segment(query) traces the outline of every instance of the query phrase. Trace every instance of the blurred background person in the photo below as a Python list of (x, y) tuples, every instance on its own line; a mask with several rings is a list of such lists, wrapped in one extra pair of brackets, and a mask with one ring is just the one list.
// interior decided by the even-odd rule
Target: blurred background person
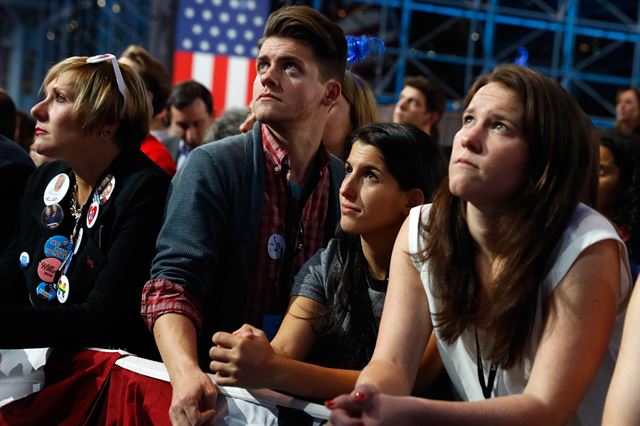
[(205, 138), (205, 143), (211, 141), (219, 140), (229, 136), (235, 135), (241, 133), (240, 126), (246, 119), (250, 112), (248, 108), (242, 107), (232, 108), (225, 110), (222, 114), (209, 129), (207, 136)]
[(329, 152), (341, 159), (345, 160), (350, 150), (350, 139), (351, 133), (366, 124), (373, 123), (378, 121), (377, 107), (374, 95), (367, 83), (354, 73), (346, 70), (341, 95), (331, 109), (328, 121), (323, 134), (322, 141)]
[(20, 145), (26, 152), (29, 152), (34, 139), (35, 131), (35, 120), (31, 115), (20, 110), (16, 110), (16, 124), (14, 141)]
[(618, 92), (616, 100), (616, 129), (624, 133), (632, 133), (640, 135), (640, 91), (638, 88), (630, 87)]
[(11, 140), (0, 134), (0, 183), (0, 200), (2, 200), (2, 207), (0, 210), (0, 253), (4, 252), (9, 243), (17, 232), (19, 219), (20, 203), (28, 177), (34, 169), (34, 165), (28, 154), (18, 145)]
[(172, 138), (165, 140), (165, 145), (176, 163), (178, 169), (180, 168), (192, 150), (203, 144), (208, 130), (213, 124), (213, 99), (210, 91), (203, 85), (193, 80), (189, 80), (178, 84), (174, 86), (167, 102), (168, 117), (170, 122), (169, 129)]
[(118, 60), (132, 67), (140, 76), (145, 84), (147, 96), (152, 107), (150, 119), (150, 131), (141, 145), (141, 150), (172, 177), (176, 171), (176, 164), (166, 148), (160, 141), (156, 134), (165, 139), (169, 138), (164, 122), (166, 102), (170, 92), (170, 81), (168, 73), (163, 65), (149, 54), (144, 48), (138, 45), (129, 45)]
[(609, 130), (601, 133), (599, 149), (600, 156), (598, 197), (596, 206), (598, 211), (610, 219), (616, 226), (620, 236), (627, 246), (631, 269), (634, 279), (638, 276), (640, 264), (640, 139), (632, 135), (626, 135), (616, 130)]
[(438, 141), (438, 132), (437, 125), (443, 114), (445, 109), (445, 94), (435, 83), (423, 76), (418, 75), (416, 76), (410, 76), (406, 78), (393, 112), (393, 122), (397, 123), (401, 123), (405, 122), (413, 124), (430, 135), (436, 141)]
[(12, 99), (6, 91), (0, 89), (0, 134), (10, 140), (15, 140), (16, 124), (16, 108)]

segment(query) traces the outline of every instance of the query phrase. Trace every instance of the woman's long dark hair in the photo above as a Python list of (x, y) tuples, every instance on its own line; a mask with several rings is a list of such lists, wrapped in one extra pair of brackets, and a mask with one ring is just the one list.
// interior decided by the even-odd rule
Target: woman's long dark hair
[(626, 232), (629, 238), (626, 243), (630, 258), (638, 261), (640, 257), (640, 137), (633, 135), (626, 135), (618, 131), (612, 130), (601, 133), (600, 144), (610, 150), (620, 171), (618, 182), (618, 190), (610, 212), (601, 212), (605, 214), (610, 214), (610, 218), (617, 226), (626, 226)]
[(434, 198), (428, 224), (421, 224), (421, 232), (426, 233), (426, 248), (421, 254), (422, 260), (429, 262), (434, 296), (438, 299), (440, 309), (433, 313), (441, 338), (452, 344), (466, 328), (475, 325), (489, 330), (493, 340), (489, 359), (507, 368), (519, 361), (525, 353), (535, 317), (539, 288), (553, 255), (554, 249), (580, 200), (593, 206), (597, 192), (597, 134), (590, 121), (573, 98), (553, 80), (527, 68), (508, 65), (496, 68), (491, 74), (477, 79), (466, 98), (466, 107), (480, 88), (490, 83), (497, 83), (514, 92), (524, 107), (523, 133), (529, 147), (529, 158), (523, 188), (512, 199), (505, 214), (494, 225), (492, 246), (499, 248), (497, 254), (505, 260), (502, 268), (487, 286), (492, 289), (490, 299), (479, 303), (480, 289), (474, 262), (476, 249), (466, 222), (466, 202), (450, 193), (447, 180), (442, 185)]
[[(348, 348), (348, 353), (344, 354), (340, 368), (361, 369), (369, 361), (376, 341), (379, 324), (375, 321), (367, 286), (369, 268), (363, 252), (359, 235), (352, 235), (338, 229), (336, 236), (339, 246), (338, 252), (339, 270), (332, 284), (336, 291), (334, 304), (326, 316), (322, 334), (326, 336), (340, 336), (344, 321), (348, 318), (348, 325), (344, 342), (339, 342), (343, 348)], [(377, 148), (381, 154), (387, 167), (404, 191), (417, 188), (423, 192), (426, 200), (430, 200), (434, 191), (446, 174), (446, 166), (437, 145), (428, 134), (409, 124), (380, 123), (366, 125), (356, 131), (354, 140)]]

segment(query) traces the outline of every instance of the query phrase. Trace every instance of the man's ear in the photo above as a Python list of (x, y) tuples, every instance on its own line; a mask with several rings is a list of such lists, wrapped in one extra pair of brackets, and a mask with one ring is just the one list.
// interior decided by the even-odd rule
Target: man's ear
[(412, 190), (407, 191), (407, 203), (403, 211), (404, 215), (408, 215), (411, 208), (424, 204), (425, 200), (424, 194), (421, 189), (415, 188), (410, 189)]
[(338, 99), (341, 93), (341, 87), (340, 83), (333, 79), (330, 79), (327, 83), (325, 94), (322, 100), (322, 104), (326, 106), (330, 106), (334, 104)]

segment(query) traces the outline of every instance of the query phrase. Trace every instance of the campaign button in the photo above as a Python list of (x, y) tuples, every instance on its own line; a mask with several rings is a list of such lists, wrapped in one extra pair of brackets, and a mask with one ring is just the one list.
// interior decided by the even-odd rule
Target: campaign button
[(70, 177), (62, 172), (51, 179), (46, 188), (43, 197), (44, 204), (48, 206), (59, 203), (63, 199), (67, 192), (69, 188), (70, 184)]
[(46, 242), (44, 246), (44, 252), (45, 256), (50, 257), (54, 257), (60, 260), (66, 259), (72, 249), (71, 243), (68, 238), (61, 235), (56, 235), (49, 238)]
[(52, 301), (56, 296), (56, 291), (52, 284), (41, 282), (36, 289), (36, 295), (41, 298), (48, 301)]
[(69, 295), (69, 281), (66, 275), (62, 275), (58, 281), (57, 288), (57, 293), (56, 291), (58, 301), (61, 303), (65, 303), (68, 299)]
[(49, 229), (54, 229), (58, 227), (62, 222), (64, 218), (64, 213), (62, 207), (58, 204), (46, 205), (41, 214), (41, 221), (44, 226)]
[(41, 260), (38, 265), (37, 271), (38, 275), (42, 281), (49, 283), (53, 282), (56, 271), (58, 270), (61, 264), (61, 261), (53, 257), (49, 257)]
[(279, 234), (272, 234), (268, 240), (267, 247), (268, 253), (271, 259), (276, 260), (280, 259), (284, 255), (285, 249), (285, 240), (283, 236)]
[(87, 214), (86, 223), (88, 228), (92, 228), (96, 222), (98, 216), (99, 210), (99, 203), (94, 201), (90, 206)]
[(113, 175), (109, 174), (102, 179), (100, 183), (96, 188), (94, 195), (93, 201), (103, 205), (109, 200), (115, 188), (116, 179)]
[(28, 266), (30, 262), (30, 257), (28, 253), (26, 252), (22, 252), (19, 257), (19, 259), (20, 265), (22, 269), (26, 269)]

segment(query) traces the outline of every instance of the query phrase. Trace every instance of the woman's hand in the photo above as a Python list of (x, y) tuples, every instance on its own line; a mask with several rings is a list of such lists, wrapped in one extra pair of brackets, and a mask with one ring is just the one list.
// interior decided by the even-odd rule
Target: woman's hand
[(335, 426), (354, 426), (358, 425), (379, 426), (397, 424), (409, 424), (411, 411), (403, 408), (412, 403), (413, 398), (393, 396), (379, 393), (373, 385), (365, 384), (357, 386), (351, 394), (339, 396), (332, 400), (326, 402), (326, 406), (332, 410), (329, 424)]
[(271, 387), (274, 368), (269, 367), (274, 363), (276, 355), (263, 331), (246, 324), (232, 334), (223, 332), (214, 333), (212, 340), (215, 345), (210, 349), (209, 354), (211, 358), (210, 369), (216, 373), (216, 384), (223, 385), (240, 386), (250, 388)]

